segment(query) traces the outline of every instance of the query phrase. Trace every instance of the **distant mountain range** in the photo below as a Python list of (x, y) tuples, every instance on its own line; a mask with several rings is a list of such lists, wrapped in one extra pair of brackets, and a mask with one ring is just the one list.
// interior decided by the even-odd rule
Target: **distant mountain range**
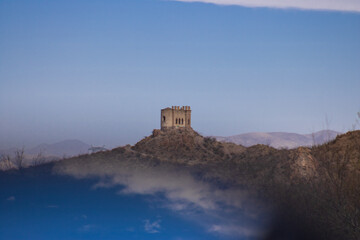
[(215, 138), (219, 141), (226, 142), (230, 142), (242, 145), (246, 147), (252, 146), (257, 144), (261, 144), (268, 145), (275, 148), (289, 148), (287, 149), (295, 148), (301, 146), (305, 146), (320, 145), (331, 140), (335, 139), (337, 135), (342, 133), (330, 130), (322, 130), (324, 131), (319, 131), (312, 134), (301, 134), (281, 132), (255, 132), (236, 135), (226, 137), (216, 136)]
[[(65, 140), (60, 142), (52, 144), (41, 144), (33, 148), (29, 149), (25, 149), (25, 153), (26, 157), (32, 157), (38, 155), (40, 152), (43, 156), (48, 157), (54, 157), (58, 158), (75, 156), (81, 154), (88, 153), (88, 149), (91, 147), (90, 145), (78, 140)], [(17, 148), (8, 148), (10, 149), (0, 150), (0, 154), (13, 156), (14, 155)]]
[[(331, 140), (341, 133), (330, 130), (324, 130), (310, 134), (302, 134), (279, 132), (258, 132), (235, 135), (227, 137), (217, 136), (215, 137), (218, 141), (235, 143), (247, 147), (259, 144), (269, 145), (275, 148), (295, 148), (301, 146), (306, 146), (319, 145)], [(69, 157), (87, 153), (92, 146), (81, 141), (77, 140), (65, 140), (60, 142), (52, 144), (42, 144), (30, 149), (25, 149), (25, 154), (27, 158), (32, 158), (40, 153), (45, 157), (52, 157), (56, 158)], [(0, 150), (0, 155), (8, 155), (13, 157), (17, 148), (10, 148), (8, 149)]]

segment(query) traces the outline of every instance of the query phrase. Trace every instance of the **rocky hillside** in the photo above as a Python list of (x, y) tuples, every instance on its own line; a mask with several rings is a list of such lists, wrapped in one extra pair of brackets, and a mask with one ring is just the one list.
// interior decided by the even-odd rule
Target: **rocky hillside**
[[(265, 175), (270, 175), (279, 179), (285, 182), (290, 182), (286, 179), (308, 178), (316, 175), (316, 168), (317, 164), (311, 149), (302, 147), (290, 150), (283, 149), (279, 150), (269, 146), (258, 144), (250, 147), (246, 147), (232, 143), (216, 141), (214, 138), (202, 136), (192, 129), (170, 129), (165, 131), (156, 130), (149, 136), (143, 139), (133, 146), (131, 150), (160, 160), (164, 162), (179, 163), (189, 165), (201, 165), (197, 168), (210, 168), (205, 171), (207, 178), (214, 177), (227, 183), (236, 179), (240, 182), (240, 178), (235, 175), (248, 176), (244, 178), (247, 183), (254, 182), (254, 183), (263, 181)], [(218, 165), (215, 170), (211, 169), (213, 165)], [(225, 169), (229, 173), (224, 173), (220, 171)]]
[(278, 149), (265, 145), (258, 144), (250, 147), (246, 147), (232, 143), (222, 142), (216, 141), (214, 138), (202, 136), (192, 129), (171, 129), (163, 131), (159, 130), (154, 130), (150, 136), (144, 138), (133, 146), (128, 145), (124, 147), (115, 148), (114, 150), (71, 158), (69, 160), (75, 160), (79, 158), (134, 159), (145, 161), (150, 161), (187, 166), (191, 166), (195, 169), (207, 169), (201, 172), (205, 178), (217, 178), (225, 183), (234, 182), (243, 184), (245, 180), (247, 184), (251, 183), (258, 184), (269, 179), (291, 184), (291, 181), (297, 181), (300, 179), (308, 179), (317, 178), (326, 164), (335, 165), (341, 165), (342, 164), (348, 168), (359, 170), (360, 158), (360, 131), (355, 131), (345, 134), (337, 136), (336, 139), (328, 143), (310, 148), (308, 147), (301, 147), (294, 149)]

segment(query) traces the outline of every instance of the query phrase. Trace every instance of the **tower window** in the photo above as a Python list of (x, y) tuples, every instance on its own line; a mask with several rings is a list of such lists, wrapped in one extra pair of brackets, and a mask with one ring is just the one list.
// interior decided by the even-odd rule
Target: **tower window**
[(185, 123), (184, 122), (184, 119), (182, 118), (181, 124)]
[(166, 117), (164, 115), (163, 117), (163, 122), (167, 121), (166, 120)]
[(176, 125), (178, 123), (178, 119), (176, 117)]

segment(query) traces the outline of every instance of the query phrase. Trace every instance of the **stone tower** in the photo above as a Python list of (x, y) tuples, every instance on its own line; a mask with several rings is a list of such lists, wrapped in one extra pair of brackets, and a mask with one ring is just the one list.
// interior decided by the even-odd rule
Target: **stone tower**
[(181, 108), (178, 106), (173, 106), (170, 108), (165, 108), (161, 110), (161, 129), (163, 130), (167, 128), (191, 128), (191, 111), (190, 106), (182, 106)]

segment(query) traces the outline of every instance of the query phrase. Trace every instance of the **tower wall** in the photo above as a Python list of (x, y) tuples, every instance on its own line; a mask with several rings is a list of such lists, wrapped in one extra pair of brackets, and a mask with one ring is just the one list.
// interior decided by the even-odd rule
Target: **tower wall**
[(168, 128), (168, 127), (172, 127), (173, 125), (173, 113), (172, 109), (168, 108), (166, 108), (161, 110), (161, 129)]
[(191, 111), (189, 105), (187, 109), (185, 112), (185, 117), (186, 121), (185, 123), (185, 127), (190, 127), (191, 129)]
[(189, 106), (185, 106), (181, 107), (177, 106), (172, 106), (172, 108), (166, 108), (161, 110), (161, 129), (172, 128), (183, 128), (187, 127), (191, 128), (191, 111)]

